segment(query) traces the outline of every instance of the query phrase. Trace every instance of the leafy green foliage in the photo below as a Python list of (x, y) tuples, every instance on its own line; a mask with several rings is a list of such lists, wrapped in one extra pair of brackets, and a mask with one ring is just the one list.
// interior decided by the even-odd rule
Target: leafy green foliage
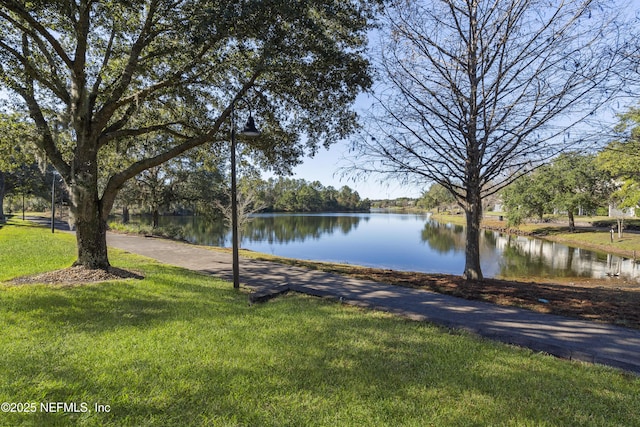
[(559, 155), (551, 163), (540, 168), (531, 174), (521, 177), (502, 193), (509, 221), (513, 225), (519, 225), (524, 219), (534, 216), (542, 219), (543, 214), (555, 210), (566, 211), (569, 217), (570, 229), (574, 228), (574, 216), (579, 210), (592, 211), (606, 203), (608, 196), (612, 191), (610, 175), (596, 167), (595, 156), (572, 152)]
[(579, 207), (588, 212), (606, 203), (608, 195), (611, 191), (611, 180), (610, 175), (596, 167), (595, 156), (575, 153), (567, 153), (561, 155), (552, 162), (551, 166), (541, 169), (542, 179), (551, 192), (551, 203), (554, 207), (568, 212), (570, 223), (570, 229), (574, 229), (573, 216), (578, 212)]
[(15, 191), (22, 194), (40, 192), (42, 185), (42, 177), (37, 167), (33, 150), (34, 143), (37, 138), (34, 127), (29, 124), (18, 114), (8, 114), (0, 113), (0, 221), (4, 220), (3, 204), (5, 195)]
[(432, 209), (450, 206), (456, 203), (455, 196), (443, 186), (437, 183), (433, 183), (426, 192), (423, 193), (417, 203), (418, 206), (427, 209)]
[(338, 190), (331, 186), (325, 187), (319, 181), (309, 182), (302, 179), (272, 178), (267, 181), (261, 181), (255, 184), (257, 188), (257, 203), (266, 211), (293, 212), (310, 212), (369, 211), (371, 202), (367, 199), (362, 200), (359, 194), (346, 185)]
[(549, 211), (550, 206), (551, 194), (549, 193), (550, 189), (546, 187), (543, 181), (539, 179), (536, 173), (523, 176), (502, 191), (502, 195), (507, 215), (508, 224), (511, 226), (518, 226), (527, 219), (532, 217), (536, 217), (542, 220), (544, 213)]
[(624, 141), (612, 141), (598, 156), (598, 166), (612, 175), (620, 185), (612, 195), (612, 200), (618, 208), (633, 207), (640, 207), (640, 109), (634, 108), (622, 115), (617, 130), (622, 132), (629, 131)]
[(34, 127), (25, 122), (24, 118), (17, 114), (8, 114), (0, 113), (0, 171), (11, 172), (26, 163), (31, 163), (35, 160), (33, 154), (33, 143), (37, 137)]

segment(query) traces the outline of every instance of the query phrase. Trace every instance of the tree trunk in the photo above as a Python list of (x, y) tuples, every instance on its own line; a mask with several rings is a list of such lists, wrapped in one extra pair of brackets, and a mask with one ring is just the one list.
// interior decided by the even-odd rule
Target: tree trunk
[(159, 226), (159, 213), (158, 209), (154, 209), (152, 213), (152, 227), (153, 229), (157, 229)]
[(468, 189), (469, 194), (467, 198), (468, 202), (465, 207), (466, 221), (467, 225), (466, 230), (465, 263), (465, 268), (463, 276), (466, 280), (483, 280), (480, 262), (480, 225), (482, 214), (481, 198), (478, 190)]
[(569, 228), (569, 232), (574, 232), (575, 230), (575, 223), (574, 214), (572, 210), (570, 209), (568, 210)]
[(101, 218), (97, 210), (95, 215), (86, 215), (76, 216), (76, 234), (78, 254), (78, 258), (74, 264), (83, 266), (92, 269), (107, 269), (110, 265), (108, 258), (106, 240), (106, 234), (107, 226), (106, 221)]
[(129, 210), (127, 206), (124, 206), (122, 212), (122, 223), (124, 224), (128, 224), (130, 220), (130, 215)]
[(624, 218), (618, 218), (617, 220), (618, 234), (618, 238), (623, 238), (624, 220)]
[(74, 265), (80, 265), (90, 269), (107, 269), (110, 265), (108, 258), (106, 241), (107, 219), (110, 207), (103, 213), (103, 206), (98, 194), (97, 178), (98, 174), (96, 155), (88, 152), (87, 156), (76, 162), (78, 169), (72, 178), (71, 193), (72, 210), (76, 224), (76, 234), (78, 257)]

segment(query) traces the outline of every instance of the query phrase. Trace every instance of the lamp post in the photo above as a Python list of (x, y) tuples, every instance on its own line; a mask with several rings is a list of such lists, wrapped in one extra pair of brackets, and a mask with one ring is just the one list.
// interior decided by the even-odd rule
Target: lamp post
[(52, 203), (51, 224), (51, 232), (55, 234), (55, 189), (56, 177), (58, 176), (58, 172), (55, 170), (53, 170), (52, 175), (52, 191), (51, 189), (52, 198), (51, 203)]
[[(233, 288), (239, 289), (239, 244), (237, 194), (236, 161), (236, 142), (235, 119), (235, 104), (237, 100), (233, 100), (231, 107), (231, 196), (232, 250)], [(250, 111), (249, 117), (245, 125), (240, 134), (249, 137), (256, 137), (261, 134), (257, 129)]]

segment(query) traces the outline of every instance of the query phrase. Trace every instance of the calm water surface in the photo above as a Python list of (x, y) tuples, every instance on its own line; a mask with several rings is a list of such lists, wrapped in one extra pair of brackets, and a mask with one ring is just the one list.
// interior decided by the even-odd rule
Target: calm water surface
[[(293, 258), (337, 262), (391, 269), (435, 273), (461, 274), (464, 268), (465, 233), (462, 226), (438, 223), (425, 214), (399, 214), (376, 212), (356, 214), (349, 213), (321, 214), (256, 214), (242, 232), (241, 248)], [(539, 276), (556, 277), (598, 277), (617, 276), (640, 281), (640, 265), (628, 259), (526, 237), (505, 235), (491, 231), (484, 231), (481, 237), (481, 263), (485, 277)], [(162, 217), (160, 225), (174, 224), (184, 226), (187, 240), (193, 243), (216, 246), (230, 246), (230, 234), (221, 223), (213, 223), (197, 217)]]

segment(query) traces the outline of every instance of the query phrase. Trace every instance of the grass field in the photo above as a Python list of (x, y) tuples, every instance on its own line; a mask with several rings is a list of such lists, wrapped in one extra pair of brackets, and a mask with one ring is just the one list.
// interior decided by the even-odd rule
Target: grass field
[(48, 230), (30, 223), (15, 220), (0, 228), (0, 282), (22, 275), (44, 272), (71, 265), (76, 257), (75, 237), (66, 233), (52, 233)]
[[(613, 369), (565, 361), (436, 327), (310, 297), (290, 295), (259, 305), (248, 306), (246, 294), (234, 291), (230, 283), (121, 252), (111, 250), (111, 264), (143, 273), (145, 280), (130, 279), (68, 287), (38, 285), (14, 286), (5, 283), (15, 276), (70, 266), (75, 251), (72, 236), (30, 227), (16, 221), (0, 229), (0, 283), (0, 370), (0, 402), (22, 403), (21, 409), (37, 404), (33, 413), (0, 412), (0, 426), (58, 426), (77, 425), (100, 426), (432, 426), (507, 425), (522, 426), (640, 426), (640, 378)], [(52, 403), (76, 404), (77, 412), (44, 413), (41, 403)], [(94, 411), (97, 403), (104, 412)]]

